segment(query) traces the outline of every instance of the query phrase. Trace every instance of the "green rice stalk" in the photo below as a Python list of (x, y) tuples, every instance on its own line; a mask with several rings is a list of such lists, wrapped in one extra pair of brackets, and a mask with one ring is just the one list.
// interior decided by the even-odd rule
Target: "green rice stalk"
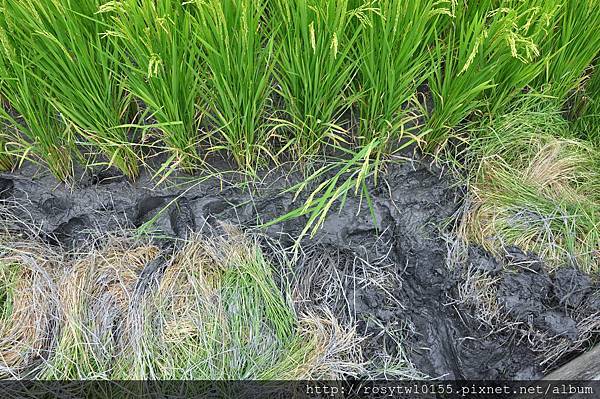
[[(348, 195), (358, 195), (366, 201), (375, 225), (377, 225), (373, 207), (367, 185), (368, 178), (377, 182), (378, 174), (383, 164), (381, 153), (382, 143), (379, 139), (375, 139), (367, 145), (355, 151), (336, 146), (337, 151), (344, 153), (347, 159), (343, 158), (335, 161), (330, 161), (318, 169), (301, 182), (284, 191), (289, 192), (295, 192), (294, 202), (303, 191), (312, 190), (302, 205), (285, 214), (265, 223), (262, 227), (267, 227), (303, 216), (307, 216), (307, 222), (296, 242), (296, 246), (300, 244), (302, 238), (309, 233), (312, 238), (323, 225), (330, 211), (337, 206), (341, 210), (344, 206)], [(411, 145), (412, 141), (405, 141), (397, 150), (401, 151)]]
[(45, 88), (35, 79), (31, 72), (38, 69), (33, 63), (27, 60), (29, 49), (17, 40), (17, 35), (11, 19), (0, 19), (0, 39), (2, 54), (0, 61), (0, 91), (3, 101), (0, 111), (0, 121), (4, 130), (3, 136), (0, 140), (0, 169), (9, 170), (12, 166), (13, 160), (17, 157), (24, 158), (31, 154), (35, 156), (34, 160), (38, 160), (45, 163), (55, 176), (62, 181), (68, 180), (73, 175), (73, 166), (71, 154), (73, 147), (72, 138), (66, 125), (59, 120), (58, 112), (46, 98), (41, 94)]
[(597, 64), (593, 69), (589, 80), (585, 84), (584, 92), (579, 100), (580, 104), (576, 113), (579, 117), (575, 123), (580, 133), (580, 137), (588, 140), (593, 143), (598, 148), (600, 148), (600, 70)]
[(267, 142), (270, 136), (267, 121), (267, 109), (272, 86), (272, 71), (274, 63), (274, 37), (265, 33), (266, 4), (265, 0), (210, 0), (199, 3), (197, 34), (203, 45), (203, 60), (210, 75), (206, 87), (206, 99), (210, 118), (217, 131), (212, 150), (226, 150), (232, 155), (239, 167), (250, 172), (254, 172), (259, 161), (274, 157), (268, 149)]
[(546, 93), (550, 94), (561, 100), (565, 100), (572, 90), (578, 88), (585, 77), (584, 72), (592, 62), (600, 53), (600, 37), (597, 33), (600, 28), (600, 9), (596, 0), (561, 0), (562, 6), (559, 11), (558, 20), (553, 30), (546, 38), (541, 47), (542, 51), (546, 53), (548, 57), (544, 65), (544, 72), (539, 78), (539, 86), (546, 86)]
[(109, 159), (103, 164), (117, 167), (126, 175), (133, 178), (138, 174), (138, 160), (126, 128), (122, 126), (122, 118), (129, 100), (120, 79), (119, 63), (115, 61), (116, 46), (103, 34), (105, 26), (96, 13), (98, 6), (95, 1), (84, 2), (67, 0), (28, 0), (22, 1), (6, 0), (4, 5), (5, 11), (15, 22), (16, 39), (28, 47), (28, 57), (31, 64), (37, 66), (32, 72), (42, 88), (36, 95), (45, 97), (60, 113), (63, 119), (73, 124), (73, 128), (87, 140), (86, 144), (91, 144)]
[(403, 129), (410, 121), (415, 119), (408, 108), (418, 86), (426, 80), (431, 72), (428, 63), (428, 47), (433, 43), (435, 30), (439, 17), (448, 19), (451, 14), (451, 2), (427, 0), (407, 1), (378, 0), (370, 3), (370, 8), (366, 9), (361, 20), (362, 28), (352, 52), (352, 58), (358, 60), (358, 83), (355, 87), (360, 117), (359, 142), (361, 146), (367, 145), (375, 139), (381, 139), (383, 145), (391, 145), (393, 150), (393, 144), (403, 139)]
[[(199, 163), (198, 145), (203, 137), (199, 136), (201, 99), (205, 77), (205, 68), (201, 61), (201, 44), (197, 37), (195, 18), (197, 7), (192, 3), (173, 0), (156, 1), (152, 0), (126, 0), (115, 2), (108, 2), (99, 8), (102, 13), (112, 16), (111, 25), (108, 32), (119, 51), (120, 58), (125, 65), (127, 89), (142, 102), (147, 112), (157, 123), (157, 129), (160, 133), (159, 137), (171, 154), (166, 166), (173, 168), (179, 167), (191, 172)], [(150, 140), (145, 136), (144, 141)]]
[(5, 134), (0, 133), (0, 171), (4, 171), (3, 172), (12, 170), (14, 163), (13, 157), (10, 151), (8, 144), (6, 143), (6, 139)]
[(341, 117), (354, 101), (348, 94), (350, 84), (356, 73), (356, 60), (352, 60), (352, 49), (359, 36), (359, 32), (352, 23), (354, 18), (364, 13), (364, 8), (352, 9), (346, 0), (301, 0), (292, 2), (285, 0), (275, 0), (270, 3), (270, 21), (277, 40), (277, 55), (275, 71), (278, 92), (285, 102), (285, 117), (273, 120), (278, 128), (290, 134), (286, 145), (293, 149), (298, 156), (315, 154), (326, 143), (337, 143), (345, 141), (345, 129), (340, 124)]
[[(10, 151), (10, 147), (7, 142), (11, 141), (10, 134), (10, 127), (6, 126), (6, 125), (3, 121), (0, 125), (0, 171), (8, 171), (12, 169), (14, 161)], [(2, 109), (2, 111), (6, 111), (10, 106), (0, 90), (0, 106)]]
[(427, 125), (432, 131), (428, 137), (428, 145), (430, 149), (443, 144), (449, 138), (449, 133), (474, 112), (481, 109), (486, 105), (493, 111), (501, 110), (505, 106), (531, 81), (540, 73), (539, 50), (534, 40), (543, 35), (550, 15), (556, 8), (552, 3), (542, 2), (543, 6), (530, 10), (527, 3), (519, 2), (511, 2), (504, 7), (495, 8), (495, 2), (482, 0), (465, 4), (459, 3), (456, 8), (455, 20), (448, 32), (435, 47), (432, 52), (434, 68), (434, 73), (429, 82), (433, 95), (433, 109)]

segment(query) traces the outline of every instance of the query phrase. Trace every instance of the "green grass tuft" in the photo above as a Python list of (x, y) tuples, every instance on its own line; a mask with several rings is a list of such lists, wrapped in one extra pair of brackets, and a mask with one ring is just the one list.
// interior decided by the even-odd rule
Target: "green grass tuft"
[(588, 273), (597, 273), (600, 269), (599, 245), (600, 241), (600, 160), (597, 149), (588, 142), (574, 139), (568, 123), (562, 119), (561, 113), (554, 102), (542, 107), (525, 102), (518, 108), (494, 121), (490, 127), (483, 127), (476, 142), (472, 143), (474, 179), (472, 185), (474, 196), (474, 206), (466, 226), (467, 235), (492, 251), (497, 251), (508, 245), (516, 245), (536, 252), (553, 268), (561, 266), (575, 266)]
[(204, 241), (191, 241), (167, 269), (157, 289), (150, 297), (140, 312), (142, 327), (133, 330), (142, 332), (132, 343), (135, 355), (123, 358), (118, 377), (141, 378), (222, 380), (259, 379), (294, 379), (337, 375), (333, 363), (327, 367), (327, 355), (321, 352), (323, 343), (310, 326), (297, 317), (291, 301), (289, 286), (277, 286), (273, 269), (256, 245), (236, 234), (230, 241), (218, 240), (211, 244)]

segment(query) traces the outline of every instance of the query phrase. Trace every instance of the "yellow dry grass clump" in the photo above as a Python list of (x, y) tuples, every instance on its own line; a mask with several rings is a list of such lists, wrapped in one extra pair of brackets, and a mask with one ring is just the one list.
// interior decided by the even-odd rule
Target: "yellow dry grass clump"
[(36, 372), (47, 357), (56, 332), (58, 313), (57, 294), (53, 276), (61, 262), (61, 256), (47, 247), (33, 243), (18, 243), (9, 245), (0, 240), (0, 379), (25, 377)]
[(58, 346), (54, 349), (52, 358), (44, 373), (45, 378), (59, 379), (111, 378), (113, 359), (120, 354), (120, 339), (125, 330), (124, 322), (133, 297), (133, 292), (139, 275), (146, 264), (156, 257), (159, 251), (155, 245), (134, 242), (127, 238), (111, 237), (103, 247), (76, 258), (72, 264), (64, 271), (60, 280), (59, 297), (63, 325)]

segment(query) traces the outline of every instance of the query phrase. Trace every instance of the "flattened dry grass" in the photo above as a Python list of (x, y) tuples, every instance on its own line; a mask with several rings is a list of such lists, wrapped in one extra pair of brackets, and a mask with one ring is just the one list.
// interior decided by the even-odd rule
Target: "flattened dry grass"
[(10, 244), (10, 239), (2, 240), (0, 250), (0, 378), (25, 377), (53, 380), (224, 379), (276, 380), (357, 376), (365, 371), (355, 328), (342, 326), (328, 309), (312, 307), (297, 313), (291, 294), (292, 290), (286, 279), (285, 266), (275, 269), (264, 257), (255, 240), (232, 229), (227, 236), (216, 238), (197, 235), (171, 255), (151, 244), (123, 236), (103, 237), (103, 245), (90, 246), (85, 253), (59, 254), (44, 246), (28, 243)]
[(30, 243), (7, 244), (0, 241), (0, 379), (11, 378), (25, 378), (36, 374), (50, 354), (51, 346), (55, 341), (59, 308), (56, 288), (53, 278), (56, 266), (60, 264), (61, 258), (47, 247)]
[(122, 368), (124, 374), (135, 378), (188, 379), (258, 379), (262, 380), (277, 379), (330, 378), (356, 373), (360, 368), (354, 331), (342, 328), (329, 313), (297, 315), (291, 301), (289, 287), (281, 279), (278, 286), (273, 268), (264, 258), (256, 243), (234, 231), (230, 238), (207, 241), (205, 237), (191, 240), (167, 268), (158, 286), (141, 308), (138, 320), (143, 326), (133, 330), (140, 331), (132, 345), (134, 357), (125, 358)]
[(149, 244), (135, 243), (123, 238), (110, 238), (103, 248), (78, 257), (64, 273), (60, 280), (59, 297), (63, 327), (57, 345), (52, 352), (52, 356), (42, 374), (42, 378), (61, 380), (110, 379), (113, 372), (114, 358), (131, 355), (121, 352), (120, 340), (125, 333), (124, 323), (128, 309), (132, 306), (133, 293), (139, 275), (146, 264), (158, 254), (158, 248)]

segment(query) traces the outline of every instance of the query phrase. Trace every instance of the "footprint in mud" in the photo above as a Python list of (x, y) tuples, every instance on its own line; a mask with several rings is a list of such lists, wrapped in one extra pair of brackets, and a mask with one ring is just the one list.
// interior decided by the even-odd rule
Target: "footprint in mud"
[(560, 299), (561, 305), (565, 305), (572, 308), (576, 308), (582, 304), (588, 294), (591, 292), (592, 284), (591, 278), (579, 270), (574, 268), (561, 268), (555, 272), (553, 284), (553, 290), (556, 297)]
[(55, 216), (66, 213), (72, 207), (72, 202), (65, 198), (56, 197), (52, 196), (40, 202), (40, 208), (46, 215)]
[(517, 321), (527, 323), (533, 327), (549, 332), (554, 336), (562, 336), (573, 340), (577, 338), (579, 333), (577, 322), (566, 312), (565, 306), (575, 310), (582, 304), (591, 290), (591, 279), (576, 269), (569, 268), (559, 269), (552, 278), (546, 273), (544, 265), (537, 256), (525, 253), (517, 249), (511, 249), (507, 258), (519, 270), (515, 273), (507, 273), (502, 279), (498, 288), (498, 301), (508, 314)]
[(241, 202), (237, 199), (226, 199), (221, 196), (206, 196), (204, 197), (195, 199), (190, 204), (189, 202), (190, 210), (198, 219), (200, 225), (206, 224), (206, 225), (211, 227), (208, 230), (220, 231), (220, 222), (231, 222), (235, 224), (241, 224), (239, 210), (234, 208)]
[(204, 206), (204, 209), (207, 215), (217, 215), (226, 211), (229, 207), (230, 209), (231, 205), (227, 203), (228, 202), (222, 199), (210, 202)]
[(195, 231), (196, 227), (195, 216), (188, 199), (184, 197), (178, 198), (175, 196), (165, 196), (161, 197), (149, 197), (139, 200), (136, 206), (136, 211), (134, 221), (136, 227), (139, 227), (148, 222), (154, 220), (155, 226), (163, 230), (164, 233), (171, 233), (180, 238), (185, 238), (190, 231)]
[(137, 201), (134, 222), (135, 226), (138, 227), (149, 221), (158, 214), (158, 212), (166, 206), (168, 202), (172, 197), (145, 197)]
[(104, 170), (92, 175), (90, 179), (90, 183), (92, 186), (109, 184), (114, 183), (125, 181), (126, 177), (121, 173), (115, 170)]
[(86, 215), (74, 217), (59, 225), (50, 235), (50, 240), (54, 243), (64, 244), (67, 247), (72, 248), (76, 247), (79, 243), (84, 243), (88, 241), (91, 235), (92, 228), (90, 218)]
[(171, 210), (169, 216), (171, 228), (177, 237), (184, 238), (191, 232), (196, 231), (195, 216), (186, 197), (182, 197), (171, 206)]
[(0, 178), (0, 200), (9, 199), (7, 198), (11, 197), (14, 189), (14, 182), (10, 179)]
[(551, 292), (551, 279), (545, 274), (526, 271), (522, 271), (517, 273), (505, 275), (500, 284), (498, 290), (498, 298), (499, 302), (510, 315), (514, 317), (516, 321), (526, 322), (531, 318), (539, 317), (546, 309), (549, 296)]

